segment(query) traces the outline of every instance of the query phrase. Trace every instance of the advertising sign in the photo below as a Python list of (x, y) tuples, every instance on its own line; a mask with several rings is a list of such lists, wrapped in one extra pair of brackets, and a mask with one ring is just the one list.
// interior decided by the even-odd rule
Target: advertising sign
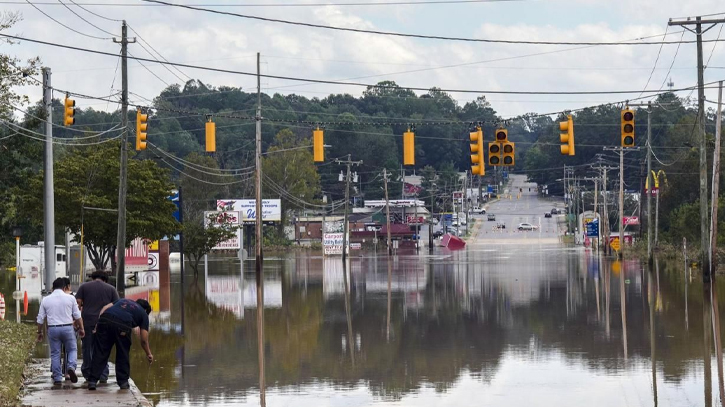
[(638, 225), (640, 224), (638, 216), (632, 216), (628, 217), (626, 216), (624, 217), (623, 218), (623, 222), (625, 226)]
[(324, 255), (342, 255), (344, 225), (342, 221), (329, 221), (324, 223), (323, 228), (323, 251)]
[[(238, 225), (240, 221), (239, 213), (235, 211), (205, 211), (204, 216), (207, 227), (217, 227), (224, 224), (227, 225)], [(211, 249), (213, 250), (237, 250), (241, 248), (242, 235), (241, 229), (237, 228), (236, 231), (236, 236), (220, 243), (216, 246)]]
[[(217, 209), (221, 211), (235, 211), (239, 212), (241, 221), (246, 224), (256, 223), (256, 200), (252, 199), (225, 199), (223, 200), (217, 200)], [(281, 221), (281, 214), (282, 212), (280, 199), (262, 199), (262, 220), (266, 222), (277, 222)]]
[(594, 219), (589, 222), (585, 223), (586, 232), (586, 236), (589, 237), (593, 237), (598, 238), (599, 234), (599, 221), (598, 219)]
[(146, 242), (141, 238), (137, 238), (132, 241), (130, 246), (125, 251), (125, 258), (126, 272), (143, 271), (147, 269), (148, 263), (149, 248)]
[(420, 217), (411, 216), (407, 216), (406, 219), (406, 223), (409, 224), (423, 224), (424, 222), (424, 217), (418, 216)]

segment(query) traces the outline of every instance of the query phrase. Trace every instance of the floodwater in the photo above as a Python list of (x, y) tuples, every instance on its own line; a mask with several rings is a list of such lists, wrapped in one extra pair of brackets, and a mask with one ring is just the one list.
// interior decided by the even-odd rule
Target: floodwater
[[(149, 367), (137, 342), (133, 346), (132, 377), (148, 398), (161, 406), (455, 406), (480, 405), (535, 406), (722, 406), (723, 386), (720, 315), (725, 301), (723, 283), (703, 287), (700, 274), (686, 270), (685, 263), (660, 261), (649, 271), (636, 260), (617, 262), (582, 248), (512, 244), (499, 246), (469, 246), (468, 250), (412, 253), (392, 257), (352, 256), (344, 269), (341, 259), (298, 253), (265, 258), (264, 289), (264, 386), (261, 392), (258, 329), (258, 302), (253, 261), (245, 261), (242, 269), (238, 260), (211, 259), (206, 279), (203, 268), (197, 281), (187, 268), (186, 307), (182, 325), (179, 275), (172, 275), (171, 285), (133, 289), (132, 295), (147, 295), (161, 310), (153, 313), (151, 343), (157, 362)], [(12, 275), (8, 272), (0, 287), (7, 299), (11, 293)], [(8, 300), (7, 319), (15, 318), (14, 302)], [(38, 304), (31, 303), (26, 320), (31, 322)]]

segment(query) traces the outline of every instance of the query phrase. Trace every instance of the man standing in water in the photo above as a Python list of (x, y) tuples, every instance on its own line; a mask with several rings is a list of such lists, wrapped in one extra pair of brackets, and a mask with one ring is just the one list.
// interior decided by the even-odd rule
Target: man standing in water
[(148, 362), (152, 363), (154, 359), (149, 346), (149, 320), (148, 315), (151, 311), (151, 307), (147, 300), (140, 299), (135, 302), (127, 299), (120, 299), (114, 303), (106, 305), (101, 311), (94, 335), (93, 350), (94, 354), (91, 363), (91, 369), (88, 381), (88, 390), (95, 390), (104, 368), (107, 364), (112, 348), (116, 346), (116, 375), (118, 384), (121, 389), (129, 389), (130, 367), (129, 355), (131, 346), (131, 335), (134, 328), (138, 327), (140, 331), (141, 346), (146, 354)]
[[(95, 271), (91, 276), (92, 280), (81, 285), (78, 290), (75, 297), (80, 308), (84, 325), (89, 330), (86, 335), (82, 340), (82, 353), (83, 359), (81, 369), (81, 373), (87, 381), (90, 375), (93, 352), (94, 329), (98, 320), (100, 313), (104, 306), (119, 300), (119, 295), (115, 288), (107, 283), (108, 278), (105, 272), (101, 271)], [(100, 383), (104, 383), (108, 380), (109, 369), (107, 364), (99, 377)]]

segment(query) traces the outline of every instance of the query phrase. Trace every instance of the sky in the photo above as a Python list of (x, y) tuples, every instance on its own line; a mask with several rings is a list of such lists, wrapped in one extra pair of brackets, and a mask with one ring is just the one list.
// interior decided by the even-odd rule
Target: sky
[[(696, 48), (694, 44), (671, 45), (601, 46), (499, 44), (411, 38), (336, 31), (253, 20), (147, 3), (140, 0), (74, 0), (0, 1), (1, 10), (21, 12), (23, 20), (4, 33), (118, 54), (121, 48), (108, 33), (120, 37), (120, 20), (125, 18), (137, 42), (129, 45), (130, 56), (159, 58), (154, 49), (168, 61), (256, 73), (256, 52), (260, 52), (262, 74), (371, 83), (387, 80), (409, 87), (477, 90), (483, 93), (450, 93), (461, 105), (483, 95), (504, 119), (528, 112), (555, 112), (635, 98), (641, 95), (502, 95), (485, 91), (594, 91), (666, 89), (669, 77), (677, 88), (696, 85)], [(644, 0), (637, 2), (614, 0), (495, 0), (465, 3), (373, 5), (397, 0), (168, 0), (172, 2), (258, 16), (324, 25), (437, 36), (510, 40), (599, 42), (631, 40), (651, 35), (650, 42), (668, 41), (695, 40), (695, 35), (676, 26), (668, 27), (668, 19), (722, 13), (712, 18), (725, 17), (725, 4), (716, 0)], [(98, 97), (120, 92), (121, 80), (117, 57), (97, 55), (22, 41), (13, 45), (0, 44), (0, 52), (24, 59), (40, 56), (43, 66), (51, 67), (53, 87)], [(128, 61), (130, 102), (147, 105), (166, 86), (193, 78), (213, 86), (233, 86), (256, 92), (256, 77), (203, 71), (189, 68), (168, 69), (156, 63)], [(262, 92), (322, 98), (331, 93), (349, 93), (358, 97), (365, 87), (303, 83), (263, 77)], [(704, 43), (703, 50), (706, 63), (705, 82), (725, 79), (725, 43)], [(76, 99), (77, 107), (111, 111), (118, 106), (104, 101)], [(725, 38), (722, 25), (714, 27), (703, 36), (707, 39)], [(43, 97), (39, 86), (21, 88), (34, 101)], [(716, 89), (708, 89), (707, 100), (717, 100)], [(677, 94), (695, 98), (698, 93), (686, 91)]]

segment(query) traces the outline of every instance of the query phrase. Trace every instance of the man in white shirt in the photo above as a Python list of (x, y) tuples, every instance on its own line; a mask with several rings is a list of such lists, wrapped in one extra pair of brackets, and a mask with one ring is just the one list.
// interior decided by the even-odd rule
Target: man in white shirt
[[(44, 298), (41, 303), (37, 319), (38, 329), (38, 342), (43, 340), (43, 323), (47, 318), (48, 330), (48, 335), (51, 357), (51, 371), (54, 385), (61, 385), (65, 373), (69, 374), (72, 384), (78, 381), (75, 371), (77, 364), (77, 343), (74, 331), (74, 326), (78, 326), (80, 338), (84, 337), (85, 333), (80, 311), (74, 297), (64, 292), (65, 282), (63, 278), (57, 278), (53, 283), (53, 293)], [(68, 372), (62, 372), (60, 355), (61, 343), (65, 346), (68, 362)]]

